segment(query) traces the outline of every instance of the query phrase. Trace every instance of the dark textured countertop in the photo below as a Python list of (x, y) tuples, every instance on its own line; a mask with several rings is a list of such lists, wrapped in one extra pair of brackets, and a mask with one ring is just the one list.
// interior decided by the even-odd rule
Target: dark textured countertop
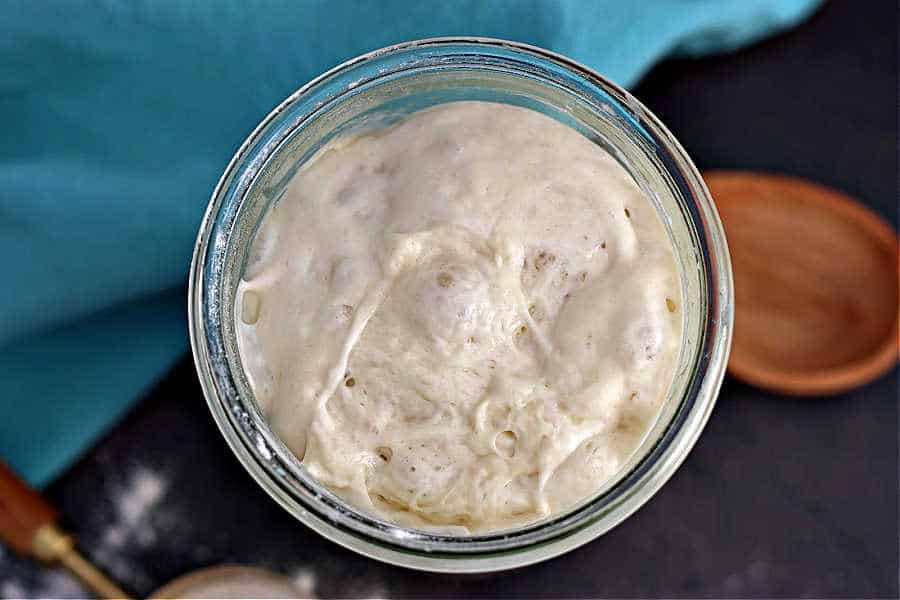
[[(226, 447), (207, 410), (189, 358), (185, 360), (99, 444), (46, 490), (78, 535), (85, 552), (136, 593), (145, 594), (184, 571), (225, 562), (267, 566), (293, 576), (300, 586), (319, 596), (374, 597), (597, 597), (602, 596), (897, 597), (898, 589), (898, 371), (852, 393), (825, 399), (791, 399), (772, 395), (728, 379), (704, 435), (675, 476), (644, 508), (605, 536), (562, 557), (514, 572), (466, 577), (418, 573), (384, 565), (347, 551), (313, 533), (284, 512), (255, 484)], [(834, 0), (800, 28), (731, 55), (695, 60), (672, 60), (657, 66), (635, 92), (672, 129), (701, 168), (746, 168), (804, 176), (851, 193), (898, 226), (897, 3)], [(85, 593), (61, 571), (45, 571), (0, 549), (0, 596), (79, 596)]]

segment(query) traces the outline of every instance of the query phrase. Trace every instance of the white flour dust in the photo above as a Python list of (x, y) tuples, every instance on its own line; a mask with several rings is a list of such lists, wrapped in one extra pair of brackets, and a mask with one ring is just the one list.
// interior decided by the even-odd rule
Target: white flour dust
[(36, 579), (27, 584), (22, 580), (11, 578), (0, 583), (0, 597), (8, 600), (30, 598), (47, 598), (58, 599), (81, 598), (89, 597), (88, 593), (72, 575), (60, 569), (42, 570)]
[(24, 598), (26, 595), (25, 589), (22, 587), (21, 583), (15, 580), (4, 581), (0, 587), (0, 594), (5, 599), (10, 600), (18, 598)]
[(141, 467), (134, 471), (127, 486), (118, 491), (113, 498), (117, 519), (103, 534), (103, 545), (121, 546), (132, 538), (142, 546), (150, 545), (156, 538), (154, 531), (148, 525), (148, 512), (155, 507), (166, 491), (167, 483), (157, 474)]
[(304, 599), (313, 599), (332, 596), (334, 589), (339, 589), (342, 596), (369, 600), (380, 600), (390, 598), (384, 583), (380, 578), (362, 577), (349, 578), (339, 575), (328, 573), (323, 577), (321, 573), (317, 573), (313, 565), (304, 565), (290, 571), (288, 576), (297, 592), (298, 597)]
[(148, 582), (149, 578), (140, 565), (132, 564), (131, 560), (123, 556), (122, 549), (146, 549), (157, 541), (157, 532), (154, 521), (158, 515), (158, 508), (168, 489), (168, 481), (161, 475), (142, 466), (137, 466), (131, 471), (125, 483), (111, 486), (109, 494), (113, 507), (113, 517), (101, 535), (95, 553), (97, 561), (110, 572), (113, 577), (141, 586)]
[(313, 570), (307, 567), (301, 567), (293, 573), (290, 577), (292, 583), (301, 598), (317, 598), (315, 591), (317, 583), (317, 575)]

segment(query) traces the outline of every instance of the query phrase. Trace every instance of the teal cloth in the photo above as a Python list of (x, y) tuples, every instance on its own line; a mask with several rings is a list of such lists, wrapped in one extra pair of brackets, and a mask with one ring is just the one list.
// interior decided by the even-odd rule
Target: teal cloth
[(259, 120), (282, 99), (315, 75), (355, 55), (400, 41), (434, 36), (477, 35), (522, 41), (552, 49), (599, 70), (618, 83), (632, 86), (662, 56), (727, 51), (793, 25), (813, 12), (819, 0), (572, 0), (462, 1), (412, 0), (360, 1), (98, 1), (42, 2), (5, 0), (0, 7), (0, 248), (5, 282), (0, 289), (0, 455), (35, 485), (45, 484), (90, 445), (187, 350), (185, 285), (194, 238), (212, 189), (234, 151)]

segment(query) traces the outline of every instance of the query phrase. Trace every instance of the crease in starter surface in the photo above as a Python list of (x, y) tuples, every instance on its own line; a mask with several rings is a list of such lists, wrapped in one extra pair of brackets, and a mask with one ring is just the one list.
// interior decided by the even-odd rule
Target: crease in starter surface
[(362, 317), (358, 312), (354, 317), (350, 330), (343, 345), (338, 364), (330, 370), (329, 380), (317, 396), (318, 411), (327, 417), (327, 411), (325, 405), (342, 381), (347, 370), (350, 355), (367, 323), (383, 301), (385, 291), (390, 287), (390, 283), (387, 279), (378, 284), (374, 290), (367, 295), (361, 307)]
[(404, 526), (462, 534), (515, 527), (571, 507), (612, 480), (652, 425), (670, 385), (680, 342), (681, 316), (666, 308), (670, 297), (683, 306), (674, 252), (654, 207), (613, 157), (573, 130), (531, 110), (481, 102), (458, 102), (422, 111), (376, 135), (337, 140), (300, 168), (280, 201), (267, 214), (253, 242), (254, 257), (237, 294), (253, 294), (255, 320), (242, 323), (240, 299), (235, 305), (239, 350), (248, 380), (274, 430), (301, 459), (310, 473), (349, 503)]

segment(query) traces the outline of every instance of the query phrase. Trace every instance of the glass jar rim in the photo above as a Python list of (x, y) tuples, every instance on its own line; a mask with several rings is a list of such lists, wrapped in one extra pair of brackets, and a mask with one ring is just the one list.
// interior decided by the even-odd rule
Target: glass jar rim
[[(379, 560), (425, 570), (462, 572), (496, 570), (537, 562), (569, 550), (611, 529), (644, 504), (676, 470), (698, 437), (709, 416), (724, 375), (730, 345), (733, 314), (733, 283), (724, 232), (704, 181), (680, 145), (655, 116), (628, 93), (590, 69), (547, 50), (515, 42), (485, 38), (462, 37), (425, 39), (389, 46), (347, 61), (301, 87), (271, 112), (247, 138), (228, 165), (211, 198), (195, 246), (189, 282), (188, 319), (194, 359), (204, 393), (219, 429), (243, 465), (268, 493), (298, 519), (330, 539)], [(672, 159), (669, 173), (695, 218), (706, 283), (706, 321), (703, 341), (697, 348), (693, 380), (669, 426), (642, 460), (603, 494), (574, 509), (513, 530), (470, 536), (444, 536), (390, 524), (355, 510), (310, 481), (295, 456), (277, 439), (257, 412), (244, 410), (222, 347), (222, 324), (231, 314), (218, 289), (233, 219), (260, 172), (292, 132), (315, 117), (326, 103), (341, 101), (339, 96), (363, 82), (356, 71), (368, 67), (370, 81), (420, 67), (423, 57), (439, 62), (450, 57), (493, 57), (500, 55), (585, 85), (587, 91), (602, 95), (601, 103), (612, 104)]]

